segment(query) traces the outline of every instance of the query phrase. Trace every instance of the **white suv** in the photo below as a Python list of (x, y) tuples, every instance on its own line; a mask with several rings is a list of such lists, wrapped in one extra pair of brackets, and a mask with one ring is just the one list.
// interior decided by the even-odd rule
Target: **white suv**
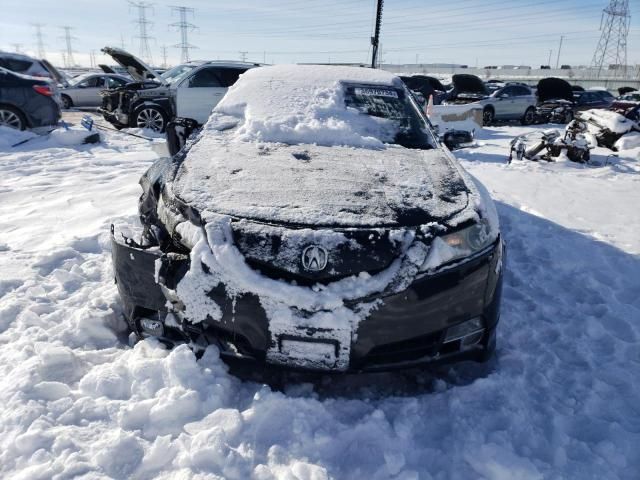
[(118, 127), (132, 127), (147, 128), (162, 132), (170, 120), (175, 117), (191, 118), (202, 125), (207, 120), (212, 110), (242, 73), (258, 64), (229, 61), (194, 61), (179, 65), (160, 75), (138, 58), (121, 49), (106, 47), (101, 51), (111, 56), (118, 64), (124, 67), (135, 81), (121, 87), (104, 91), (101, 112), (106, 120)]

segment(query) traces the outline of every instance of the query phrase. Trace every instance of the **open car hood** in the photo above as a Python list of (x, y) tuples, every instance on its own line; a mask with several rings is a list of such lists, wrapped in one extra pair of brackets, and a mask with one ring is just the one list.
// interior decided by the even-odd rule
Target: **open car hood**
[(540, 80), (537, 85), (537, 95), (540, 102), (563, 99), (572, 102), (574, 101), (574, 92), (570, 84), (564, 80), (559, 78), (551, 77)]
[(162, 77), (144, 62), (128, 52), (119, 48), (109, 47), (104, 47), (101, 51), (110, 56), (120, 65), (125, 68), (134, 81), (145, 82), (143, 81), (153, 80), (163, 84), (165, 83)]
[(458, 93), (469, 93), (487, 95), (487, 90), (483, 81), (478, 77), (474, 75), (468, 74), (457, 74), (452, 76), (452, 84)]

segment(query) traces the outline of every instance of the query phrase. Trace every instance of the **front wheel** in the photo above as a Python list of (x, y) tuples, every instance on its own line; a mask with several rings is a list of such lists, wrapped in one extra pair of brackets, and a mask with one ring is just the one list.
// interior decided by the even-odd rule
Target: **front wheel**
[(27, 127), (25, 118), (23, 114), (18, 109), (8, 106), (0, 106), (0, 125), (12, 128), (19, 130), (23, 130)]
[(521, 124), (527, 126), (525, 125), (530, 125), (534, 123), (535, 119), (535, 110), (533, 107), (529, 107), (526, 111), (521, 120)]
[(483, 125), (486, 126), (490, 125), (493, 123), (495, 116), (494, 110), (491, 108), (485, 108), (483, 111)]
[(147, 128), (153, 131), (161, 133), (165, 131), (167, 120), (167, 116), (164, 111), (157, 107), (153, 106), (147, 106), (143, 105), (135, 110), (133, 117), (133, 124), (132, 126), (140, 128)]

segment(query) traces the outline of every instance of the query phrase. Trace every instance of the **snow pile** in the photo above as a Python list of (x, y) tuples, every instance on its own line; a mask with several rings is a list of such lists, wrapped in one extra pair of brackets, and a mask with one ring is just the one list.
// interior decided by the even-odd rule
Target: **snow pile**
[(624, 135), (615, 142), (614, 147), (617, 151), (621, 152), (640, 149), (640, 132), (631, 132)]
[(391, 121), (362, 114), (345, 106), (341, 82), (362, 83), (369, 85), (403, 87), (401, 80), (390, 73), (366, 68), (301, 65), (292, 66), (281, 65), (252, 69), (244, 73), (237, 83), (232, 87), (214, 110), (205, 129), (217, 129), (221, 118), (230, 116), (242, 120), (235, 137), (240, 140), (249, 141), (277, 142), (293, 144), (344, 145), (372, 148), (382, 148), (384, 143), (394, 139), (395, 127)]
[(594, 128), (589, 122), (591, 121), (598, 125), (606, 128), (614, 133), (623, 134), (630, 131), (636, 124), (636, 123), (620, 114), (615, 112), (601, 109), (596, 109), (580, 112), (579, 118), (587, 122), (587, 127)]
[(27, 130), (21, 131), (15, 129), (0, 125), (0, 149), (5, 150), (9, 150), (12, 146), (20, 143), (24, 141), (28, 141), (38, 137), (38, 135), (32, 132)]

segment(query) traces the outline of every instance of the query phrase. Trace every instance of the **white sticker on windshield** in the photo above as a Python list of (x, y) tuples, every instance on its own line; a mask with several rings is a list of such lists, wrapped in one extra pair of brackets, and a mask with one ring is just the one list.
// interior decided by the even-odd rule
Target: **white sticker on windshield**
[(398, 98), (398, 92), (392, 89), (368, 88), (355, 87), (354, 94), (358, 96), (370, 96), (387, 97)]

